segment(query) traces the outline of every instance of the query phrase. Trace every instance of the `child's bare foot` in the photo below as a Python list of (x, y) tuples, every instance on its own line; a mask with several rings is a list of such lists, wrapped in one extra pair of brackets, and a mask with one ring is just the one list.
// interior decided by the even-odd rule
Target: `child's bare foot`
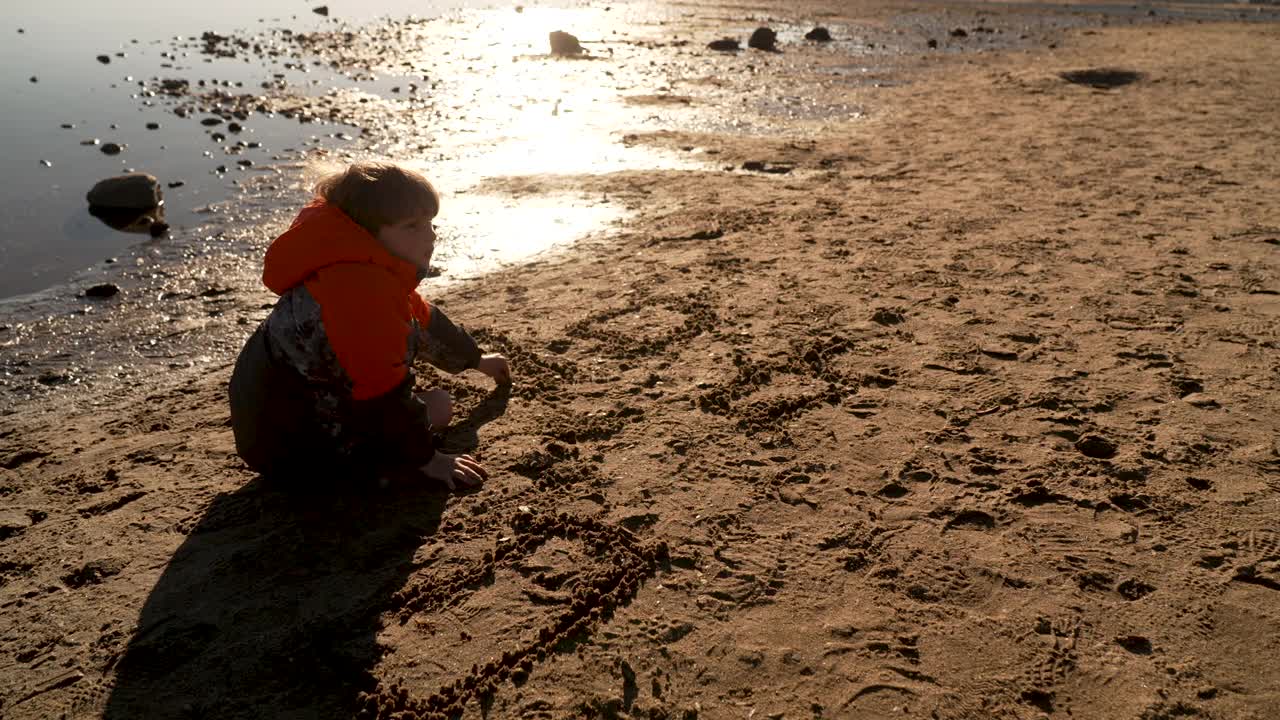
[(425, 404), (428, 415), (428, 420), (432, 429), (441, 430), (448, 426), (452, 416), (452, 399), (447, 391), (438, 388), (416, 394), (418, 398)]
[(460, 486), (464, 488), (474, 488), (482, 484), (488, 477), (487, 471), (473, 458), (469, 455), (451, 455), (437, 452), (429, 462), (420, 468), (428, 478), (445, 484), (449, 490), (454, 491)]

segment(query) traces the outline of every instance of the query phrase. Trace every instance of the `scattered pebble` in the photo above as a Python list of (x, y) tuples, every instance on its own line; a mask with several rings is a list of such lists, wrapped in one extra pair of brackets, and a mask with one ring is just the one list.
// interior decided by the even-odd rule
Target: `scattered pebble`
[(87, 288), (84, 292), (85, 297), (98, 298), (107, 298), (112, 297), (120, 292), (120, 288), (116, 285), (112, 283), (104, 283)]
[(748, 46), (752, 48), (768, 51), (777, 51), (776, 42), (777, 39), (776, 32), (767, 27), (760, 27), (753, 32), (748, 41)]
[(97, 61), (103, 64), (109, 64), (111, 60), (110, 56), (103, 54), (96, 57)]
[(1094, 434), (1082, 436), (1075, 444), (1075, 448), (1083, 454), (1089, 457), (1101, 459), (1107, 459), (1115, 456), (1118, 450), (1116, 443), (1102, 436)]
[(738, 40), (731, 38), (723, 38), (708, 43), (707, 47), (712, 50), (721, 51), (735, 51), (740, 50), (740, 44)]
[(149, 130), (156, 130), (161, 127), (160, 123), (156, 122), (148, 122), (145, 127)]
[(552, 54), (561, 56), (568, 55), (578, 55), (584, 52), (578, 38), (571, 34), (561, 31), (554, 31), (549, 34), (549, 40)]
[(114, 142), (108, 142), (101, 145), (101, 152), (107, 155), (117, 155), (122, 152), (125, 146)]

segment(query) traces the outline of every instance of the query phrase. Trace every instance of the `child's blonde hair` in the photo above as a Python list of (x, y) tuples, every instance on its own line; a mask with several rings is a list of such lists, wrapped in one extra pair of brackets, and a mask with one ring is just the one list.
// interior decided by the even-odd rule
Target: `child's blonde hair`
[(329, 173), (319, 179), (314, 188), (316, 194), (337, 207), (375, 236), (383, 226), (396, 224), (418, 217), (434, 218), (440, 207), (439, 193), (422, 174), (394, 163), (381, 161), (359, 161), (351, 164), (344, 169)]

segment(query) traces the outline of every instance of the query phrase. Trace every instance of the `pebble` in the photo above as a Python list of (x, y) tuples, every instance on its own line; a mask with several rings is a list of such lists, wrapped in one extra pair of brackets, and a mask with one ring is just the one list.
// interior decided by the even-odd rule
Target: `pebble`
[(38, 80), (37, 76), (31, 76), (30, 78), (30, 82), (32, 83), (36, 83), (39, 81)]
[(52, 163), (51, 162), (47, 160), (42, 159), (39, 161), (41, 165), (48, 168), (48, 167), (52, 167)]
[(102, 298), (108, 298), (120, 293), (120, 288), (116, 285), (112, 283), (104, 283), (87, 288), (84, 292), (85, 297)]
[(111, 60), (110, 55), (98, 55), (96, 59), (103, 64), (109, 64)]
[(584, 50), (580, 44), (579, 39), (573, 35), (562, 31), (554, 31), (549, 34), (549, 41), (552, 55), (575, 55), (582, 54)]
[(752, 48), (769, 51), (776, 51), (776, 32), (767, 27), (760, 27), (755, 30), (750, 37), (747, 45)]
[(828, 29), (824, 27), (816, 27), (805, 34), (805, 39), (813, 41), (824, 42), (829, 42), (833, 39)]
[(145, 127), (150, 130), (155, 130), (160, 128), (162, 126), (156, 122), (148, 122)]
[(82, 146), (95, 146), (100, 144), (100, 140), (96, 138), (90, 138), (79, 141)]
[(329, 10), (328, 6), (323, 5), (313, 8), (312, 10), (314, 13), (325, 17), (329, 16)]
[(1111, 440), (1096, 434), (1082, 436), (1075, 444), (1075, 448), (1084, 455), (1094, 458), (1105, 459), (1113, 457), (1118, 452), (1118, 446)]
[(1211, 396), (1203, 393), (1192, 393), (1183, 397), (1182, 400), (1193, 406), (1205, 409), (1216, 408), (1220, 406), (1219, 402)]
[(124, 148), (124, 146), (113, 142), (106, 142), (101, 147), (101, 152), (107, 155), (118, 155)]
[(724, 38), (708, 43), (707, 48), (718, 51), (736, 51), (740, 49), (740, 45), (738, 40), (730, 38)]
[(216, 117), (206, 117), (201, 120), (201, 124), (203, 125), (212, 127), (220, 124), (223, 122), (222, 118)]

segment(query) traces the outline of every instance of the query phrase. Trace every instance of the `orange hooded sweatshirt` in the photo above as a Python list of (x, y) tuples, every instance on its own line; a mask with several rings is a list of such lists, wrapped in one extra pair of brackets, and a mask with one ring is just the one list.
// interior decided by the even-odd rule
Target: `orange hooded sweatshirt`
[(264, 259), (263, 283), (279, 296), (303, 283), (321, 309), (321, 316), (329, 344), (352, 383), (352, 400), (364, 400), (380, 396), (397, 387), (410, 372), (410, 336), (414, 331), (414, 319), (422, 329), (430, 325), (431, 309), (415, 290), (422, 277), (418, 266), (392, 255), (372, 234), (336, 207), (319, 198), (305, 207), (289, 228), (271, 244)]

